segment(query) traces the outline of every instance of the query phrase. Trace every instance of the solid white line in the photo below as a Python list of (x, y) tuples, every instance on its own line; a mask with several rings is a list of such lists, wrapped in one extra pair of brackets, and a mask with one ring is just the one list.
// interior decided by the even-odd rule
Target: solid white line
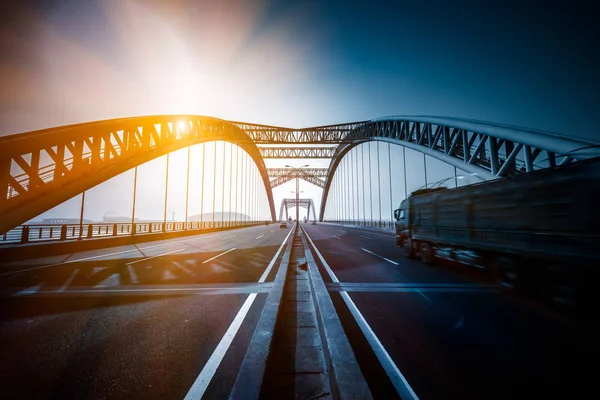
[(274, 232), (276, 230), (272, 230), (269, 232)]
[(204, 261), (203, 264), (213, 260), (225, 254), (234, 250), (236, 249), (234, 248), (232, 248), (211, 258)]
[[(383, 367), (395, 388), (402, 399), (419, 399), (406, 379), (400, 371), (365, 319), (351, 299), (348, 293), (344, 291), (339, 292), (360, 327), (367, 340), (373, 349), (380, 363)], [(305, 231), (306, 236), (325, 268), (328, 272), (333, 282), (340, 282), (326, 262), (312, 240)]]
[(326, 262), (323, 257), (314, 244), (314, 243), (306, 231), (304, 231), (305, 234), (307, 238), (316, 252), (318, 257), (328, 273), (330, 277), (333, 282), (338, 283), (340, 282), (329, 266)]
[(17, 270), (0, 274), (0, 276), (8, 275), (18, 273), (52, 267), (70, 263), (90, 260), (114, 255), (122, 254), (130, 252), (139, 251), (138, 248), (134, 249), (118, 252), (95, 256), (75, 260), (71, 260), (63, 262), (42, 266), (25, 269)]
[(367, 340), (373, 349), (376, 355), (394, 386), (402, 399), (418, 399), (418, 397), (406, 379), (400, 371), (380, 341), (354, 303), (347, 292), (340, 292), (349, 309), (355, 318)]
[(129, 266), (129, 265), (141, 262), (160, 257), (166, 255), (171, 254), (185, 250), (185, 248), (181, 248), (183, 249), (180, 249), (164, 253), (154, 256), (148, 257), (138, 260), (127, 263), (125, 265)]
[[(202, 370), (183, 400), (201, 399), (215, 374), (223, 358), (230, 346), (252, 304), (258, 294), (252, 293), (248, 297), (244, 303), (231, 324)], [(291, 229), (258, 282), (264, 282), (284, 246), (292, 231)]]
[(236, 237), (236, 235), (232, 235), (232, 236), (223, 237), (222, 239), (227, 239), (231, 238)]
[(257, 294), (251, 293), (244, 303), (214, 351), (206, 364), (186, 395), (184, 400), (201, 399), (228, 349), (251, 306)]
[(367, 236), (361, 235), (358, 236), (369, 239), (373, 239), (372, 238)]
[(290, 230), (283, 241), (275, 255), (262, 275), (259, 279), (258, 282), (265, 282), (265, 281), (276, 261), (279, 255), (291, 234), (292, 230)]
[(341, 240), (341, 238), (335, 235), (332, 236), (335, 238)]
[(360, 248), (364, 251), (382, 259), (396, 265), (400, 265), (396, 262), (381, 256), (368, 250), (364, 248)]
[(265, 236), (263, 235), (261, 235), (257, 237), (256, 236), (255, 240), (259, 239)]

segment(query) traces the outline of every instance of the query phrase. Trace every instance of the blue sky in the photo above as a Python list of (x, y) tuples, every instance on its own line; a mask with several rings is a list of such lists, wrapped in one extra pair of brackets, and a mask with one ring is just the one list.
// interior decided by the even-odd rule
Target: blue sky
[[(369, 1), (169, 0), (88, 0), (8, 0), (0, 4), (0, 135), (103, 119), (158, 114), (200, 114), (227, 119), (293, 127), (305, 127), (356, 121), (395, 115), (432, 115), (469, 118), (538, 129), (600, 141), (596, 120), (600, 94), (598, 26), (591, 1), (433, 1), (423, 0)], [(276, 189), (276, 205), (294, 189), (292, 182)], [(305, 194), (320, 200), (320, 189), (304, 183)], [(327, 162), (311, 162), (312, 167), (327, 167)], [(299, 160), (290, 164), (300, 166), (307, 162)]]
[[(70, 123), (125, 116), (183, 112), (296, 127), (345, 122), (394, 115), (424, 114), (465, 117), (524, 126), (591, 138), (596, 137), (595, 116), (598, 110), (598, 25), (594, 22), (591, 2), (516, 1), (258, 1), (48, 1), (3, 2), (0, 43), (3, 55), (0, 65), (2, 85), (0, 134), (7, 134)], [(164, 100), (175, 92), (173, 100)]]

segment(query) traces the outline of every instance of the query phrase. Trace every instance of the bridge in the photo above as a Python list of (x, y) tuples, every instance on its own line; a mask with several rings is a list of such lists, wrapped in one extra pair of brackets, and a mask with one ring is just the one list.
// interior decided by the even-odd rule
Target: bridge
[[(488, 397), (499, 380), (508, 383), (496, 392), (511, 397), (518, 386), (549, 394), (578, 391), (585, 373), (566, 370), (595, 345), (578, 327), (564, 326), (564, 318), (572, 318), (569, 281), (562, 272), (536, 276), (536, 290), (525, 290), (513, 261), (494, 261), (491, 275), (470, 258), (469, 249), (436, 249), (438, 257), (452, 253), (434, 269), (424, 247), (419, 247), (421, 264), (396, 236), (394, 210), (415, 191), (539, 176), (590, 161), (600, 155), (600, 143), (554, 133), (467, 119), (429, 116), (401, 116), (297, 129), (191, 115), (159, 115), (90, 122), (0, 137), (0, 278), (4, 308), (2, 319), (2, 340), (15, 348), (32, 347), (25, 354), (4, 350), (7, 365), (19, 365), (9, 374), (16, 383), (42, 368), (61, 371), (61, 353), (73, 348), (62, 384), (50, 380), (32, 385), (14, 384), (14, 397), (30, 397), (32, 390), (61, 397), (111, 397), (120, 385), (126, 398), (150, 393), (132, 382), (155, 385), (159, 397), (210, 398), (285, 398), (293, 392), (306, 398), (385, 398)], [(128, 365), (128, 377), (94, 369), (99, 365)], [(559, 347), (568, 349), (563, 359), (539, 356)], [(161, 368), (147, 366), (163, 359), (171, 379), (165, 382)], [(564, 386), (549, 388), (545, 382), (562, 380)], [(295, 223), (290, 224), (288, 210), (295, 209)], [(301, 224), (300, 208), (309, 222)]]

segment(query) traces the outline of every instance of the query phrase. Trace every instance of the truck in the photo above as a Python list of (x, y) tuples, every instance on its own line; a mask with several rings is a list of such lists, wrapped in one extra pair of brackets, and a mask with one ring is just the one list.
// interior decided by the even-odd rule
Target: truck
[(443, 259), (487, 270), (503, 290), (510, 291), (531, 291), (556, 304), (571, 308), (581, 305), (590, 294), (598, 276), (600, 264), (600, 157), (544, 169), (506, 178), (501, 178), (461, 187), (422, 189), (411, 193), (394, 212), (397, 244), (402, 247), (407, 258), (419, 257), (422, 262), (431, 265), (439, 259)]

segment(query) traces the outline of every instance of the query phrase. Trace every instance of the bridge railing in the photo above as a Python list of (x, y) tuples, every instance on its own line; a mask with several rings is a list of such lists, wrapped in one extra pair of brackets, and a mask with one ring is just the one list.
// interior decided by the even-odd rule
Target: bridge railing
[(193, 231), (199, 231), (207, 229), (215, 229), (259, 225), (265, 221), (205, 221), (201, 222), (147, 222), (125, 223), (69, 224), (32, 224), (22, 225), (0, 236), (0, 244), (9, 244), (56, 241), (75, 240), (86, 240), (109, 237), (156, 234), (170, 232)]
[(359, 226), (371, 227), (376, 228), (386, 228), (390, 229), (394, 228), (394, 221), (392, 220), (359, 220), (330, 220), (326, 219), (322, 222), (344, 225)]

